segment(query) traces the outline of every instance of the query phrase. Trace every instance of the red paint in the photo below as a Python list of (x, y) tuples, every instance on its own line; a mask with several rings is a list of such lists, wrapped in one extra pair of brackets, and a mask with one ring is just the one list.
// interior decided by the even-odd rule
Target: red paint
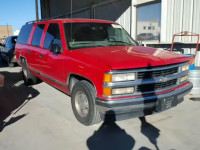
[[(16, 56), (19, 63), (20, 63), (20, 57), (26, 57), (28, 66), (51, 78), (52, 78), (66, 85), (66, 87), (56, 83), (35, 73), (30, 71), (51, 85), (70, 95), (68, 88), (68, 84), (67, 80), (70, 74), (76, 74), (84, 77), (90, 80), (94, 85), (97, 91), (97, 97), (105, 99), (102, 94), (103, 88), (103, 81), (104, 73), (112, 70), (125, 69), (144, 68), (150, 65), (153, 67), (179, 63), (188, 61), (189, 60), (185, 57), (177, 54), (173, 54), (169, 52), (162, 50), (157, 50), (157, 49), (139, 46), (123, 46), (101, 47), (91, 48), (77, 49), (71, 51), (67, 49), (67, 45), (65, 39), (63, 24), (65, 22), (85, 22), (108, 23), (116, 23), (114, 22), (101, 20), (79, 19), (56, 19), (58, 20), (43, 21), (35, 24), (33, 28), (28, 41), (28, 45), (16, 44)], [(52, 54), (49, 50), (43, 49), (44, 39), (47, 29), (48, 23), (58, 23), (60, 27), (61, 36), (62, 42), (63, 52), (57, 56)], [(36, 25), (41, 23), (46, 24), (40, 45), (40, 47), (31, 46), (32, 39)], [(39, 54), (43, 54), (43, 58), (41, 59)], [(31, 55), (27, 52), (30, 50), (31, 51)]]

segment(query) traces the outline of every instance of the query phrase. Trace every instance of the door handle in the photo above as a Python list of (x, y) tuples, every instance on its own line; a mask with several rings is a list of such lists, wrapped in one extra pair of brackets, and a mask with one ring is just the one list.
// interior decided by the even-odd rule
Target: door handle
[(40, 58), (44, 57), (43, 56), (43, 54), (40, 54)]
[(28, 54), (32, 53), (30, 52), (32, 51), (28, 50)]

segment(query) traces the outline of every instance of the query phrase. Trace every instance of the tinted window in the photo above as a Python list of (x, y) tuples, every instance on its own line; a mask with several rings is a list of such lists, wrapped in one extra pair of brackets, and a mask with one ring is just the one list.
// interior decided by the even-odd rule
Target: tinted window
[(51, 25), (50, 23), (46, 33), (44, 44), (44, 48), (46, 49), (50, 49), (52, 43), (53, 44), (59, 44), (60, 47), (62, 47), (60, 34), (59, 25), (55, 23), (52, 23)]
[(40, 43), (43, 31), (44, 31), (45, 24), (38, 24), (40, 25), (36, 25), (38, 26), (36, 27), (32, 41), (32, 45), (34, 46), (38, 46), (39, 48), (40, 44)]
[(28, 42), (29, 36), (33, 27), (33, 24), (28, 24), (24, 25), (21, 29), (21, 30), (17, 40), (17, 43), (23, 44), (27, 44)]

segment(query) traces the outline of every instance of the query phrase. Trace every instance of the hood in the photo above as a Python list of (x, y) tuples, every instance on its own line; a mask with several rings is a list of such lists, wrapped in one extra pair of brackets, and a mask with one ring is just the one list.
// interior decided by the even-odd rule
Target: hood
[(179, 54), (173, 53), (163, 50), (159, 50), (154, 48), (139, 46), (113, 46), (111, 47), (101, 47), (87, 48), (76, 50), (74, 50), (74, 52), (94, 59), (100, 61), (109, 66), (114, 70), (123, 69), (143, 68), (151, 66), (151, 67), (156, 66), (160, 66), (179, 63), (183, 62), (188, 61), (188, 58), (184, 56)]

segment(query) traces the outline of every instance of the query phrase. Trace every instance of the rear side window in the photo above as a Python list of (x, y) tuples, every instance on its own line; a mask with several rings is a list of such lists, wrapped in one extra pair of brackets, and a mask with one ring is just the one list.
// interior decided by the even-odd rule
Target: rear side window
[(44, 42), (44, 48), (46, 49), (50, 49), (52, 43), (53, 44), (59, 44), (60, 47), (62, 47), (60, 33), (59, 24), (55, 23), (51, 23), (50, 25), (49, 23), (49, 26), (47, 30)]
[(36, 27), (32, 41), (32, 45), (35, 46), (39, 47), (40, 45), (41, 38), (44, 30), (45, 24), (38, 24), (40, 25), (36, 25), (38, 26)]
[(32, 29), (33, 28), (33, 24), (28, 24), (24, 25), (21, 29), (21, 30), (17, 40), (17, 43), (23, 44), (27, 44), (28, 42), (29, 37)]

